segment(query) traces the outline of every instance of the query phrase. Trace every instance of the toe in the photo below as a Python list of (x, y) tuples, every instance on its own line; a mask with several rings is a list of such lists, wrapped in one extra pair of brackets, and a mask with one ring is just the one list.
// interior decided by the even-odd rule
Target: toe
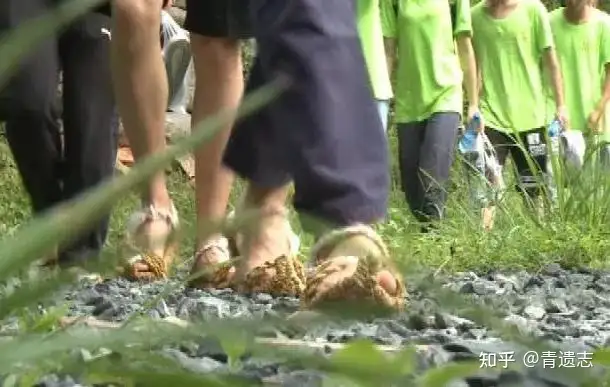
[(398, 289), (398, 284), (396, 278), (390, 271), (386, 270), (379, 271), (376, 276), (376, 279), (378, 283), (388, 294), (393, 295), (397, 293)]

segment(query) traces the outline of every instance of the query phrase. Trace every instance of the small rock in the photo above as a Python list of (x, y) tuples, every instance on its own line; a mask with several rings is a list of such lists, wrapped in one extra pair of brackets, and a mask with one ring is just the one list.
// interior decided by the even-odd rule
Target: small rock
[(523, 311), (523, 315), (528, 318), (536, 320), (540, 320), (544, 317), (546, 313), (544, 308), (540, 306), (536, 305), (530, 305), (525, 307)]
[(476, 294), (481, 296), (485, 296), (495, 294), (498, 292), (498, 288), (494, 283), (486, 281), (480, 280), (478, 281), (473, 282), (473, 292)]
[(161, 300), (157, 306), (156, 309), (161, 318), (165, 318), (171, 316), (172, 314), (164, 300)]
[(267, 304), (271, 303), (274, 299), (272, 296), (266, 293), (257, 293), (259, 294), (255, 294), (253, 300), (256, 303), (263, 304)]
[(528, 321), (525, 317), (514, 314), (510, 314), (504, 318), (505, 322), (516, 326), (521, 332), (527, 332), (530, 330), (529, 326), (530, 326)]
[(228, 363), (228, 357), (218, 339), (211, 337), (205, 337), (198, 343), (198, 347), (196, 356), (200, 358), (208, 357), (222, 363)]
[(208, 374), (218, 370), (224, 368), (224, 364), (221, 363), (213, 359), (207, 357), (197, 358), (191, 358), (179, 351), (174, 349), (167, 349), (162, 352), (168, 356), (172, 358), (178, 362), (182, 367), (191, 372), (202, 374)]
[(421, 315), (417, 314), (411, 314), (409, 316), (407, 324), (410, 329), (421, 330), (428, 329), (429, 325), (428, 321)]
[(563, 270), (559, 264), (555, 263), (550, 263), (552, 264), (545, 265), (541, 272), (544, 275), (551, 276), (555, 277), (561, 275), (563, 272)]
[(183, 298), (176, 308), (176, 313), (177, 317), (187, 320), (188, 319), (195, 316), (197, 313), (197, 301), (193, 299), (189, 298)]
[(548, 313), (559, 313), (566, 312), (568, 308), (566, 303), (565, 300), (556, 298), (551, 298), (553, 299), (547, 299), (545, 305), (545, 311)]
[(541, 277), (537, 275), (533, 276), (529, 276), (525, 282), (524, 286), (524, 290), (526, 290), (533, 287), (539, 287), (543, 286), (545, 282), (544, 278)]
[(106, 296), (99, 296), (95, 301), (94, 305), (94, 309), (92, 312), (93, 316), (99, 316), (103, 314), (107, 311), (113, 309), (115, 309), (115, 305), (113, 301), (109, 298)]

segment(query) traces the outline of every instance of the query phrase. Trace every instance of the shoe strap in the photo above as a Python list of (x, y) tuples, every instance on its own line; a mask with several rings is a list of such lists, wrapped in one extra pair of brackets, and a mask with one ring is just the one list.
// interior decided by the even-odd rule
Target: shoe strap
[(348, 238), (356, 236), (364, 236), (372, 241), (381, 253), (384, 259), (389, 258), (389, 251), (386, 245), (379, 235), (371, 226), (362, 224), (357, 224), (346, 227), (335, 229), (321, 236), (310, 250), (310, 265), (317, 265), (321, 259), (320, 254), (324, 249), (332, 248)]
[[(284, 207), (264, 210), (262, 216), (282, 216), (284, 219), (284, 229), (282, 232), (287, 239), (289, 247), (289, 253), (291, 257), (297, 256), (300, 249), (300, 238), (293, 230), (288, 219), (288, 210)], [(235, 236), (236, 247), (239, 252), (243, 251), (244, 236), (238, 232)], [(239, 211), (245, 209), (245, 205), (241, 204), (235, 207), (237, 208), (228, 214), (227, 218), (230, 219), (234, 218)]]
[(207, 252), (212, 250), (216, 250), (225, 255), (230, 257), (229, 241), (226, 237), (222, 236), (207, 241), (202, 247), (196, 250), (195, 257), (199, 256)]
[(139, 210), (132, 214), (127, 225), (127, 230), (132, 234), (136, 233), (139, 228), (146, 223), (161, 220), (167, 223), (172, 229), (176, 229), (179, 224), (179, 218), (173, 202), (169, 208), (159, 208), (151, 204), (144, 206)]

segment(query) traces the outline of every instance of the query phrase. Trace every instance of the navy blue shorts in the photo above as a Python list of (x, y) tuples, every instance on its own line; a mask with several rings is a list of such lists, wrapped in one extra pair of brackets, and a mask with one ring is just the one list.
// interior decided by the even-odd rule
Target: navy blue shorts
[(229, 141), (225, 156), (225, 164), (239, 174), (260, 187), (278, 187), (294, 180), (295, 188), (294, 206), (301, 212), (336, 225), (376, 222), (385, 216), (390, 183), (387, 140), (370, 87), (355, 20), (355, 1), (303, 0), (250, 0), (252, 29), (258, 50), (245, 93), (256, 89), (282, 75), (291, 81), (290, 88), (275, 101), (258, 112), (238, 122)]

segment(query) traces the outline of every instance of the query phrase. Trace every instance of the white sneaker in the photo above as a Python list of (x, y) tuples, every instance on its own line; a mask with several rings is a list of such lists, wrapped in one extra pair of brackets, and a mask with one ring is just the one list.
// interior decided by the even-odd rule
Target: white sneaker
[(186, 113), (187, 99), (188, 94), (187, 73), (192, 60), (189, 37), (186, 31), (179, 26), (171, 16), (166, 12), (162, 10), (162, 31), (164, 44), (163, 51), (163, 55), (166, 68), (168, 83), (168, 111), (180, 113)]

